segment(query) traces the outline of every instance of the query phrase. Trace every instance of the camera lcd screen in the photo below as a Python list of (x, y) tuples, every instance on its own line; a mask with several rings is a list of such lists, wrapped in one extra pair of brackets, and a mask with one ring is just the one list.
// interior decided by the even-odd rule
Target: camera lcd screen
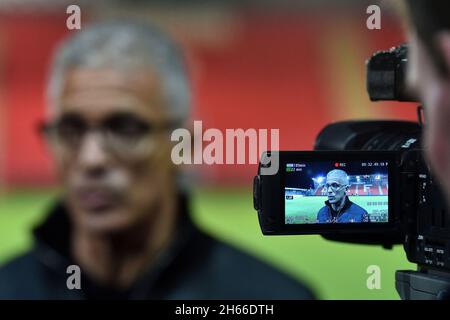
[(379, 224), (389, 223), (389, 178), (388, 161), (372, 160), (336, 161), (291, 161), (284, 164), (284, 209), (286, 225), (310, 224), (372, 223)]

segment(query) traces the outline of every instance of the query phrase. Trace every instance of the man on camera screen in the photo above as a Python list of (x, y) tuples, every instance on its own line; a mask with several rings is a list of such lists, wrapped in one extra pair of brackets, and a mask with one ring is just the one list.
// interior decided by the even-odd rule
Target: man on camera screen
[(341, 223), (364, 222), (369, 222), (368, 214), (366, 210), (354, 203), (348, 198), (347, 193), (349, 189), (349, 179), (347, 173), (344, 171), (339, 169), (335, 169), (328, 172), (326, 179), (326, 183), (324, 187), (326, 191), (328, 199), (325, 203), (325, 206), (321, 208), (317, 215), (317, 219), (318, 223)]

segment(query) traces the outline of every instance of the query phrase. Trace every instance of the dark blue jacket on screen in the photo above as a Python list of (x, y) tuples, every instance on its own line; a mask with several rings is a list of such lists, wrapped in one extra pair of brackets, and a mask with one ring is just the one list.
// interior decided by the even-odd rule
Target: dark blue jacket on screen
[(348, 196), (346, 196), (345, 203), (342, 209), (338, 212), (333, 209), (329, 201), (325, 201), (325, 206), (320, 209), (317, 216), (318, 223), (331, 223), (335, 222), (340, 223), (352, 223), (369, 222), (369, 216), (367, 211), (358, 205), (349, 200)]

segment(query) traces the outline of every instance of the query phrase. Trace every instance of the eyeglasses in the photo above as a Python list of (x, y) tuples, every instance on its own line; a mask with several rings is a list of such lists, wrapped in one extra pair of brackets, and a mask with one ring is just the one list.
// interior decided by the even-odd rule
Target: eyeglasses
[(327, 192), (330, 187), (332, 191), (336, 191), (346, 186), (344, 185), (342, 185), (338, 183), (332, 182), (334, 183), (326, 183), (325, 185), (326, 191), (327, 189)]
[(107, 151), (121, 157), (132, 157), (149, 151), (154, 143), (156, 134), (170, 128), (170, 124), (153, 125), (131, 114), (116, 114), (109, 117), (97, 125), (89, 125), (81, 116), (69, 114), (64, 116), (52, 123), (43, 123), (40, 128), (41, 132), (54, 144), (67, 153), (76, 153), (79, 149), (84, 139), (89, 132), (94, 133), (99, 133), (104, 147)]

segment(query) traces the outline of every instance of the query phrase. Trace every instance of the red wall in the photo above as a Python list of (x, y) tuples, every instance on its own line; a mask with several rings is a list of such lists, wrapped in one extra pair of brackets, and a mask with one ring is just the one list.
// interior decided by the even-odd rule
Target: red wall
[[(374, 50), (387, 48), (400, 42), (403, 38), (398, 25), (384, 19), (382, 31), (370, 31), (365, 29), (365, 15), (343, 14), (337, 16), (298, 14), (272, 14), (242, 13), (237, 18), (238, 23), (233, 32), (233, 37), (221, 46), (212, 47), (197, 43), (186, 43), (191, 58), (194, 86), (195, 119), (203, 120), (203, 127), (230, 128), (280, 128), (280, 147), (284, 149), (310, 149), (317, 133), (324, 125), (332, 121), (354, 118), (399, 118), (414, 119), (415, 111), (412, 107), (401, 107), (393, 103), (371, 104), (366, 97), (364, 79), (365, 75), (364, 62)], [(0, 25), (6, 36), (6, 62), (3, 87), (5, 95), (5, 104), (1, 106), (6, 112), (6, 167), (4, 180), (9, 184), (40, 184), (53, 182), (52, 166), (45, 148), (36, 134), (35, 128), (44, 111), (44, 88), (46, 71), (54, 44), (64, 35), (65, 16), (3, 16)], [(256, 169), (254, 165), (219, 165), (202, 167), (202, 176), (212, 182), (224, 183), (249, 182)]]

